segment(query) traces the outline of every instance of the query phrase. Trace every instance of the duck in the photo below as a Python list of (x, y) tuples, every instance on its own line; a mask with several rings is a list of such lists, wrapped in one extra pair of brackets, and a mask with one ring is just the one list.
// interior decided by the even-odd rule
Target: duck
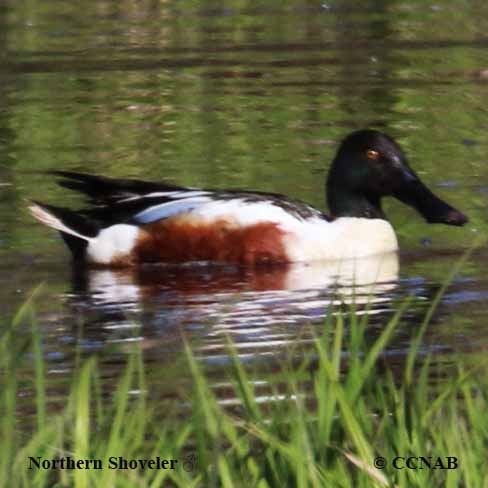
[(333, 160), (325, 183), (329, 210), (328, 214), (304, 202), (276, 193), (242, 190), (201, 189), (135, 179), (122, 179), (61, 170), (48, 171), (62, 187), (80, 192), (88, 199), (89, 205), (79, 211), (34, 201), (30, 202), (29, 209), (34, 218), (59, 232), (70, 250), (74, 261), (89, 265), (108, 267), (133, 267), (148, 263), (217, 263), (252, 266), (328, 260), (354, 259), (378, 254), (398, 251), (397, 237), (382, 208), (383, 197), (393, 197), (416, 210), (427, 222), (461, 226), (469, 221), (465, 215), (435, 195), (420, 179), (410, 166), (399, 144), (389, 135), (373, 129), (363, 129), (351, 133), (342, 140)]

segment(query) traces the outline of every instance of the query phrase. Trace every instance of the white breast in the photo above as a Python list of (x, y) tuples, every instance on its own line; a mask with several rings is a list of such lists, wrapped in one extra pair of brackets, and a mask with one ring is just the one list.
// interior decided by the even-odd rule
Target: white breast
[(387, 221), (380, 219), (371, 219), (347, 217), (343, 217), (331, 222), (318, 219), (308, 220), (287, 233), (285, 240), (286, 249), (292, 261), (335, 260), (356, 258), (394, 251), (398, 250), (398, 242), (393, 228)]

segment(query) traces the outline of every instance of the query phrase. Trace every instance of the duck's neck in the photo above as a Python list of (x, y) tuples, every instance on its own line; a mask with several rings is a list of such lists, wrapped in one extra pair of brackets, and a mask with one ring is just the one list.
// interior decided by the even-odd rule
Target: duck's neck
[(387, 220), (385, 215), (381, 207), (381, 201), (379, 197), (368, 196), (356, 193), (344, 187), (332, 185), (328, 185), (327, 193), (327, 197), (329, 209), (333, 218), (346, 217), (351, 217), (375, 219), (382, 219)]

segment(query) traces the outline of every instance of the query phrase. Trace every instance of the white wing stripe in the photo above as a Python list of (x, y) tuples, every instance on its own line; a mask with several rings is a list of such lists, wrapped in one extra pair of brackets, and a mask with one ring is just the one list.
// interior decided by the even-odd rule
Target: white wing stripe
[(165, 197), (173, 199), (184, 199), (196, 197), (205, 196), (211, 194), (207, 191), (191, 190), (184, 190), (182, 191), (154, 192), (142, 195), (138, 195), (119, 200), (120, 202), (124, 202), (138, 200), (142, 200), (146, 198), (159, 197)]

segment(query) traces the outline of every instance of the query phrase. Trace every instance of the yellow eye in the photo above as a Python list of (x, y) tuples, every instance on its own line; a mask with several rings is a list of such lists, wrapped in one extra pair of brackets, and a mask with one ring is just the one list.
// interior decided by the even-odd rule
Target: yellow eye
[(379, 156), (379, 152), (374, 150), (370, 150), (372, 149), (368, 150), (366, 154), (368, 159), (372, 161), (377, 160)]

